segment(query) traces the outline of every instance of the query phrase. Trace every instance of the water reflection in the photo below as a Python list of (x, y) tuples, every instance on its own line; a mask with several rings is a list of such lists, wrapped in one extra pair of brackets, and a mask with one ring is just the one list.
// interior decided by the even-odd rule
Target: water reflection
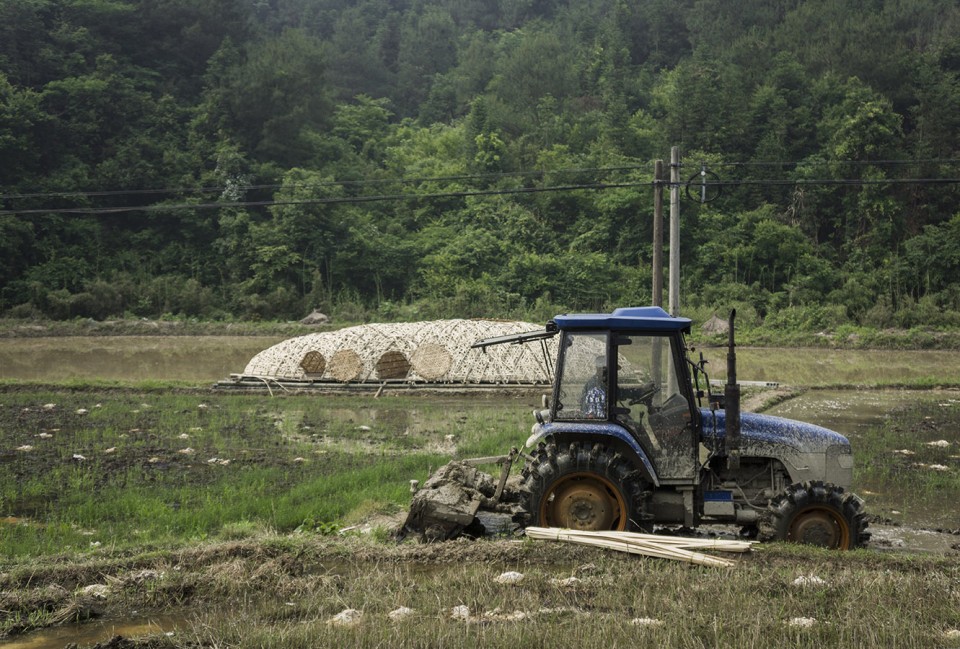
[(108, 336), (104, 337), (77, 337), (0, 339), (0, 379), (58, 381), (74, 379), (135, 381), (160, 380), (217, 381), (242, 371), (252, 356), (284, 339), (275, 337), (203, 336)]
[[(218, 381), (243, 371), (251, 357), (286, 338), (273, 336), (102, 336), (94, 337), (0, 338), (0, 379), (55, 381), (74, 379), (135, 381), (156, 380)], [(738, 348), (738, 377), (746, 381), (774, 381), (791, 385), (856, 385), (904, 382), (934, 376), (946, 382), (960, 382), (960, 352), (947, 350), (828, 350), (761, 348)], [(694, 357), (703, 352), (712, 379), (725, 379), (726, 349), (715, 347), (697, 348)]]
[(883, 422), (895, 410), (923, 402), (939, 402), (951, 396), (955, 397), (957, 393), (932, 390), (919, 391), (914, 390), (811, 390), (772, 408), (765, 413), (816, 424), (836, 431), (849, 437), (854, 437)]

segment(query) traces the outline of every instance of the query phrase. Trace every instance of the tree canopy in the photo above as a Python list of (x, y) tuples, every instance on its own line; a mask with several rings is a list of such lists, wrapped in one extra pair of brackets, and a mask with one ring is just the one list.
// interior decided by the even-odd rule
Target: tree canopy
[[(683, 303), (695, 306), (743, 305), (762, 318), (792, 309), (830, 305), (841, 321), (879, 326), (960, 325), (960, 6), (948, 0), (742, 0), (643, 0), (432, 0), (0, 0), (0, 313), (17, 317), (191, 316), (205, 318), (293, 319), (317, 307), (358, 319), (552, 315), (553, 310), (602, 309), (651, 301), (653, 163), (679, 145), (684, 163), (681, 243)], [(699, 202), (695, 183), (711, 178), (713, 201)]]

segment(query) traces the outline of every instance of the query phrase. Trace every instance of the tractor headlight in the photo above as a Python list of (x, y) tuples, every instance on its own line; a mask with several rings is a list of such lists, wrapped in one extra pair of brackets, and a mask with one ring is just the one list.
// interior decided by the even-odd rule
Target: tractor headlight
[(835, 462), (841, 469), (853, 469), (853, 456), (849, 444), (836, 444), (828, 447), (827, 451), (828, 463)]
[(854, 459), (849, 444), (839, 444), (830, 446), (827, 450), (826, 462), (824, 479), (827, 481), (839, 486), (848, 487), (852, 484)]

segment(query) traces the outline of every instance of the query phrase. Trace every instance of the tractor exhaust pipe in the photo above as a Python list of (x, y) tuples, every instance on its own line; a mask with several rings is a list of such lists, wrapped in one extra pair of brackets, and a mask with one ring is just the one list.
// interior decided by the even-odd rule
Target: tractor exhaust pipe
[(725, 419), (725, 449), (727, 457), (728, 468), (737, 471), (740, 467), (740, 446), (741, 432), (740, 399), (740, 387), (737, 381), (735, 342), (735, 322), (736, 310), (732, 309), (729, 319), (727, 366), (727, 382), (724, 389)]

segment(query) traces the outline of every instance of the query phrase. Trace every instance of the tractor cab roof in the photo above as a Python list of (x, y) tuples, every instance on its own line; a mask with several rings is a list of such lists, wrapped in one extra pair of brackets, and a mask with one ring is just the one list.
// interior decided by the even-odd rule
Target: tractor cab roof
[(624, 330), (647, 331), (689, 331), (691, 323), (690, 319), (672, 316), (659, 307), (631, 307), (619, 308), (608, 314), (566, 314), (558, 315), (546, 326), (549, 330), (552, 323), (558, 330)]
[(541, 341), (554, 337), (559, 331), (602, 330), (660, 332), (689, 331), (691, 319), (671, 316), (660, 307), (628, 307), (617, 309), (609, 314), (560, 314), (547, 323), (545, 329), (480, 340), (472, 344), (470, 348), (478, 348), (484, 351), (489, 346), (503, 344), (521, 344), (534, 341)]

